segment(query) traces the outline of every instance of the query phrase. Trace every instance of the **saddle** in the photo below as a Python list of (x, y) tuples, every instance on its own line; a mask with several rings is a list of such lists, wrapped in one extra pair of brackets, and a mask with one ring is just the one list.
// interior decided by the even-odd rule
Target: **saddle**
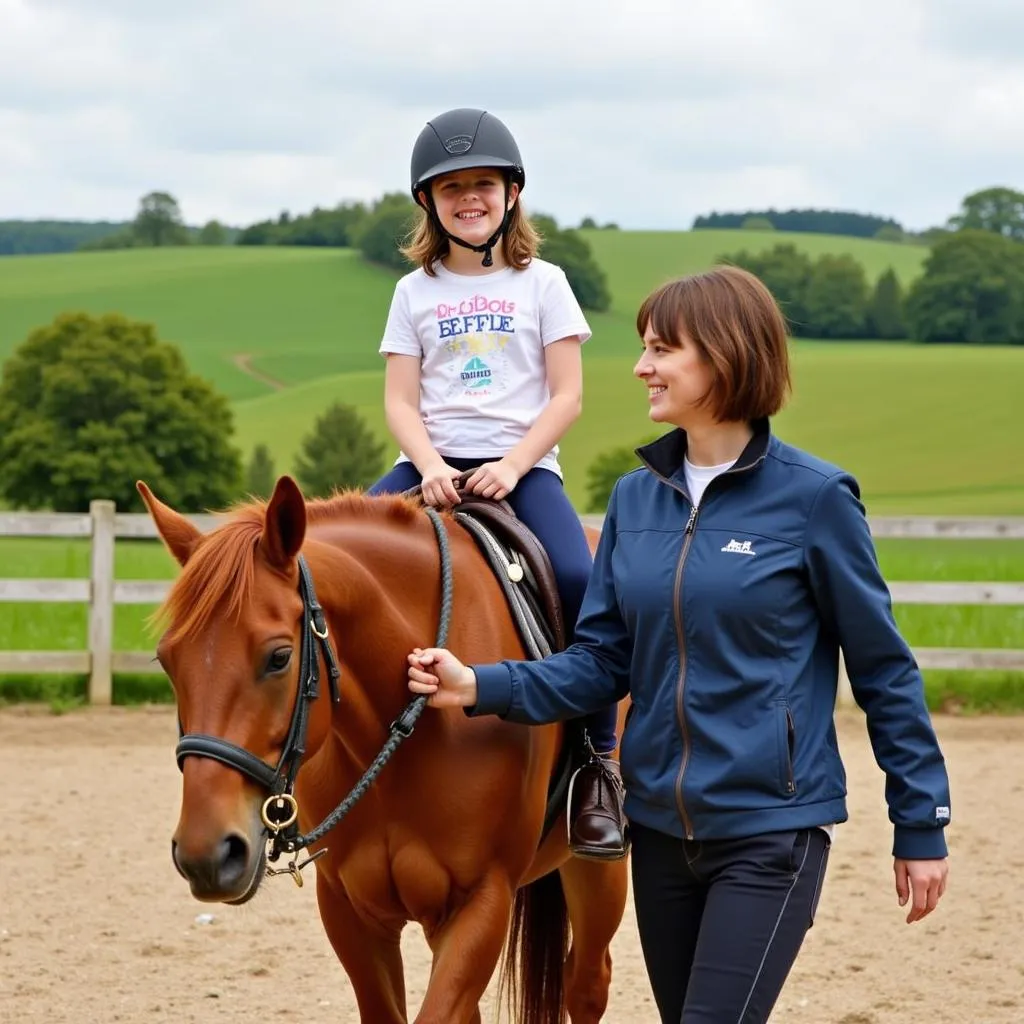
[[(453, 517), (471, 535), (490, 566), (505, 596), (524, 647), (532, 660), (566, 648), (566, 635), (561, 601), (555, 577), (547, 552), (533, 533), (517, 516), (508, 502), (482, 497), (465, 491), (464, 486), (473, 471), (468, 471), (455, 480), (460, 501), (452, 510)], [(418, 485), (405, 493), (411, 497), (420, 498), (421, 489)]]
[[(472, 474), (471, 469), (456, 478), (455, 485), (460, 501), (452, 510), (453, 517), (473, 538), (492, 570), (505, 596), (522, 642), (530, 658), (536, 661), (566, 647), (566, 635), (562, 606), (555, 577), (547, 552), (534, 534), (517, 516), (508, 502), (479, 496), (465, 491), (465, 483)], [(586, 762), (589, 749), (584, 731), (576, 719), (565, 722), (565, 738), (549, 784), (547, 805), (541, 840), (545, 838), (565, 808), (572, 779), (581, 765)], [(404, 493), (415, 500), (421, 498), (421, 487), (417, 485)]]

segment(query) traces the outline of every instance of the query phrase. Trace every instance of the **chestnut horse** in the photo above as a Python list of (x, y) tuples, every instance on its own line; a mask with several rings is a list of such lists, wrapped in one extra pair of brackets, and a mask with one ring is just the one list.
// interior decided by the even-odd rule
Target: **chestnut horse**
[[(376, 1024), (408, 1021), (399, 935), (408, 921), (419, 922), (433, 955), (430, 979), (416, 1023), (480, 1022), (479, 1002), (500, 961), (503, 986), (521, 1024), (598, 1024), (606, 1008), (611, 974), (610, 943), (622, 919), (627, 891), (627, 861), (595, 862), (570, 856), (564, 817), (544, 834), (547, 794), (565, 732), (563, 726), (524, 727), (489, 716), (471, 720), (460, 711), (426, 711), (412, 729), (394, 726), (409, 701), (406, 657), (411, 648), (435, 643), (439, 622), (450, 610), (448, 646), (471, 663), (525, 656), (501, 589), (472, 538), (449, 514), (429, 514), (409, 498), (345, 494), (307, 503), (291, 477), (281, 477), (269, 501), (242, 505), (206, 535), (139, 483), (138, 488), (166, 546), (182, 568), (161, 611), (167, 627), (156, 651), (174, 689), (183, 737), (177, 752), (184, 779), (180, 817), (172, 842), (173, 861), (198, 900), (240, 904), (254, 896), (267, 870), (267, 852), (296, 851), (296, 832), (317, 826), (354, 787), (344, 820), (312, 842), (318, 905), (324, 929), (354, 989), (362, 1022)], [(359, 781), (389, 741), (393, 753), (370, 784)], [(449, 557), (452, 600), (448, 609), (442, 603), (442, 552)]]

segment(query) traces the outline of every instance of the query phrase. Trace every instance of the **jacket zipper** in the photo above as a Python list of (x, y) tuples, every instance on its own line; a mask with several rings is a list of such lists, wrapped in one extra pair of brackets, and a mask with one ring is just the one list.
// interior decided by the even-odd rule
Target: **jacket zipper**
[[(676, 691), (676, 712), (683, 742), (683, 756), (676, 779), (675, 792), (677, 806), (687, 840), (694, 840), (692, 823), (686, 811), (682, 785), (690, 754), (691, 747), (684, 707), (684, 695), (687, 654), (682, 618), (682, 578), (684, 566), (692, 541), (700, 506), (692, 503), (689, 494), (675, 483), (660, 474), (656, 475), (682, 494), (691, 504), (691, 509), (684, 531), (685, 540), (676, 571), (673, 596), (674, 606), (674, 616), (680, 660), (680, 668)], [(763, 453), (753, 462), (738, 469), (733, 468), (720, 475), (724, 477), (748, 471), (760, 465), (766, 457)], [(705, 494), (721, 479), (717, 477), (708, 484)]]
[(680, 659), (680, 665), (676, 691), (676, 711), (683, 742), (683, 754), (676, 780), (675, 791), (677, 806), (687, 839), (691, 841), (694, 837), (691, 822), (685, 808), (682, 787), (683, 778), (689, 758), (691, 745), (684, 709), (683, 699), (687, 659), (685, 638), (683, 629), (681, 593), (683, 568), (692, 542), (698, 511), (698, 505), (691, 505), (691, 511), (684, 529), (684, 543), (677, 567), (673, 591), (674, 605), (674, 615)]

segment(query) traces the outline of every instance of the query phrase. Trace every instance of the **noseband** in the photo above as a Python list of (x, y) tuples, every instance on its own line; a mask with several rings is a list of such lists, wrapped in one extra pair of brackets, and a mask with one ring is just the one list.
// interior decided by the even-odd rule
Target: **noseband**
[[(318, 826), (303, 836), (297, 826), (298, 805), (292, 791), (304, 755), (310, 707), (320, 694), (320, 653), (327, 668), (332, 702), (340, 703), (339, 670), (330, 642), (326, 619), (315, 593), (311, 574), (303, 556), (298, 556), (299, 590), (303, 604), (300, 649), (299, 686), (286, 739), (276, 766), (272, 766), (243, 747), (213, 735), (183, 732), (179, 726), (180, 736), (175, 755), (180, 771), (188, 756), (206, 757), (236, 770), (269, 793), (262, 806), (261, 816), (270, 845), (268, 860), (276, 862), (282, 852), (295, 853), (317, 841), (338, 824), (367, 790), (399, 745), (411, 735), (428, 698), (422, 694), (410, 701), (390, 726), (388, 739), (364, 775), (340, 804)], [(447, 533), (439, 515), (432, 507), (424, 507), (436, 534), (440, 553), (442, 597), (439, 625), (435, 646), (445, 646), (452, 605), (453, 579)], [(267, 868), (269, 874), (290, 873), (299, 885), (303, 884), (299, 871), (315, 858), (279, 871)]]

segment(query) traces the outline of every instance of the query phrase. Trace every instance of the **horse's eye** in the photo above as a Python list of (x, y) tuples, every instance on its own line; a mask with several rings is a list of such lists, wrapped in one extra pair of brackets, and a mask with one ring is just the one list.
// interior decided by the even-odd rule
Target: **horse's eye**
[(290, 647), (282, 647), (273, 651), (267, 661), (266, 672), (270, 674), (283, 671), (290, 663), (292, 651)]

